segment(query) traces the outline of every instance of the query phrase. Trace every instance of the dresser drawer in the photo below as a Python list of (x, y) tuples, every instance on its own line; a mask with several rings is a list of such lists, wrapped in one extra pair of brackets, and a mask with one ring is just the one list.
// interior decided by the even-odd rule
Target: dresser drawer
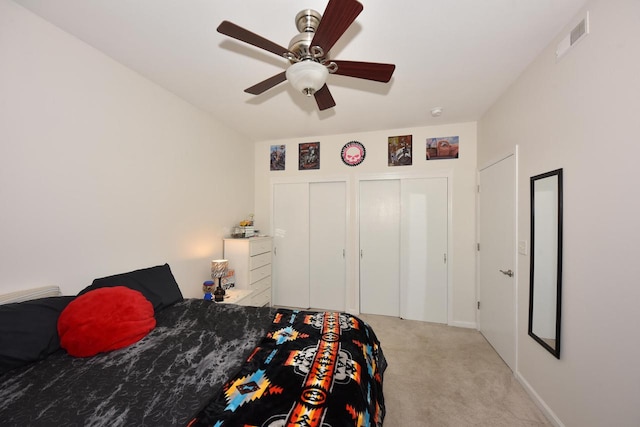
[(263, 253), (267, 252), (271, 252), (271, 239), (255, 240), (250, 241), (250, 246), (249, 255), (252, 256)]
[(268, 289), (256, 295), (252, 294), (251, 299), (251, 305), (260, 307), (261, 306), (270, 305), (271, 299), (271, 291), (272, 290)]
[(263, 266), (271, 263), (271, 252), (266, 252), (268, 253), (264, 253), (250, 257), (249, 262), (249, 269), (252, 270)]
[(271, 275), (271, 265), (269, 264), (267, 265), (266, 265), (250, 271), (249, 274), (249, 285)]
[(250, 284), (250, 288), (254, 293), (255, 294), (261, 293), (263, 291), (271, 288), (271, 276), (268, 276), (256, 282)]

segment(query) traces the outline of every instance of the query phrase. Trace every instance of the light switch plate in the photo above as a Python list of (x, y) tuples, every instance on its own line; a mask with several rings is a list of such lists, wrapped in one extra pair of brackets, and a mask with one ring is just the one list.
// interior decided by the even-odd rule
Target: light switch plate
[(526, 240), (521, 240), (519, 241), (518, 242), (518, 252), (523, 255), (528, 255), (528, 245)]

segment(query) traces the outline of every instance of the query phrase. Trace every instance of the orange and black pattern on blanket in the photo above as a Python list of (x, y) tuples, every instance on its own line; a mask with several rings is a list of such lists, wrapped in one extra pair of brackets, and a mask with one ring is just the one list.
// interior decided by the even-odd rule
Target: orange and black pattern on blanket
[(191, 422), (188, 426), (241, 427), (331, 427), (354, 426), (358, 427), (381, 426), (385, 413), (382, 389), (382, 377), (386, 364), (380, 345), (372, 329), (360, 319), (345, 313), (296, 311), (281, 309), (275, 315), (270, 329), (237, 374), (225, 383), (223, 389)]

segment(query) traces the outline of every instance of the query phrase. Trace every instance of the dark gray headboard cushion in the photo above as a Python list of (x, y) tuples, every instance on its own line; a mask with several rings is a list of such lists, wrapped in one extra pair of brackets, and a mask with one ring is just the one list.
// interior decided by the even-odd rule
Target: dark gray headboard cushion
[(141, 292), (152, 304), (156, 313), (161, 310), (183, 300), (183, 296), (174, 277), (168, 264), (156, 266), (101, 278), (95, 279), (91, 285), (81, 291), (78, 296), (86, 293), (92, 290), (104, 287), (124, 286)]
[(60, 348), (57, 326), (59, 315), (75, 297), (71, 296), (45, 298), (4, 305), (0, 305), (0, 376), (12, 369), (43, 359)]

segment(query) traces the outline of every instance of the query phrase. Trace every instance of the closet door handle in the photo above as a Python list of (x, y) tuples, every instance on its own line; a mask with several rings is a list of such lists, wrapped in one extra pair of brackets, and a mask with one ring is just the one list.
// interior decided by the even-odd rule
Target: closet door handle
[(360, 253), (360, 257), (362, 260), (363, 256), (363, 251), (361, 248)]
[(502, 274), (507, 275), (509, 277), (513, 277), (514, 274), (512, 270), (510, 269), (506, 271), (502, 270), (499, 270)]

